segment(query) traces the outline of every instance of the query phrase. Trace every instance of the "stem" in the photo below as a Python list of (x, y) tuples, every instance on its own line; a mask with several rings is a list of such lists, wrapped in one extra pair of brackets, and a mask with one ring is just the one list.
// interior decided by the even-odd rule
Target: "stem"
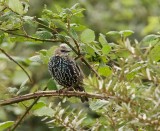
[(24, 72), (28, 77), (31, 83), (32, 83), (32, 80), (30, 76), (26, 70), (25, 70), (23, 66), (22, 66), (16, 61), (7, 53), (1, 48), (0, 47), (1, 52), (6, 55), (9, 59), (18, 65)]

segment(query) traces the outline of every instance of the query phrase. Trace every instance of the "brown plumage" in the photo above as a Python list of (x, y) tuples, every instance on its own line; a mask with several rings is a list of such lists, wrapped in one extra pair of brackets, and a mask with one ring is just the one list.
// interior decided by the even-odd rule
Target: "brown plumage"
[[(69, 57), (68, 52), (70, 52), (70, 49), (66, 47), (68, 46), (65, 44), (61, 44), (60, 47), (55, 50), (55, 52), (54, 56), (50, 58), (50, 60), (48, 64), (48, 68), (51, 75), (58, 83), (64, 87), (69, 88), (73, 88), (77, 91), (85, 91), (83, 87), (83, 74), (81, 70), (74, 60), (73, 59)], [(81, 97), (81, 101), (83, 102), (88, 101), (88, 98), (86, 97)]]

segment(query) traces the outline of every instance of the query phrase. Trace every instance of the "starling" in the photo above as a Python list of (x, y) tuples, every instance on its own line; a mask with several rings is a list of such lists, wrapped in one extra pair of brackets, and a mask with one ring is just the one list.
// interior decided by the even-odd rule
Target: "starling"
[[(69, 88), (71, 88), (77, 91), (85, 91), (82, 85), (83, 85), (83, 74), (80, 68), (72, 58), (70, 58), (68, 52), (69, 52), (72, 50), (66, 47), (68, 46), (65, 44), (61, 44), (60, 47), (55, 50), (55, 52), (54, 56), (51, 57), (49, 62), (48, 64), (48, 68), (51, 75), (57, 82), (65, 88), (71, 89)], [(82, 102), (88, 101), (88, 98), (84, 96), (82, 96), (81, 99)]]

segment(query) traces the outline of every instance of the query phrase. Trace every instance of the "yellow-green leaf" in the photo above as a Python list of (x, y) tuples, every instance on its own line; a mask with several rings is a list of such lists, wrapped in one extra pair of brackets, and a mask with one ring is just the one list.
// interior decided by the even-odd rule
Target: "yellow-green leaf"
[(83, 31), (81, 35), (81, 41), (84, 43), (90, 43), (94, 41), (95, 39), (95, 35), (94, 31), (90, 29), (87, 29)]
[(21, 4), (20, 0), (8, 0), (8, 4), (9, 8), (13, 10), (15, 12), (21, 15), (24, 14), (22, 2)]
[(101, 66), (100, 68), (99, 66), (98, 72), (100, 75), (105, 76), (110, 76), (112, 72), (111, 69), (107, 66)]
[(0, 123), (0, 131), (5, 131), (3, 130), (8, 128), (14, 124), (14, 121), (8, 121)]

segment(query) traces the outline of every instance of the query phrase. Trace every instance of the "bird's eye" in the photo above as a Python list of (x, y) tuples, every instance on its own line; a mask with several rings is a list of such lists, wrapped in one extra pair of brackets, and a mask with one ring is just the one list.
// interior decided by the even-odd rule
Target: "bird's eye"
[(61, 52), (66, 52), (66, 50), (61, 50)]
[(61, 52), (70, 52), (67, 50), (61, 50)]

